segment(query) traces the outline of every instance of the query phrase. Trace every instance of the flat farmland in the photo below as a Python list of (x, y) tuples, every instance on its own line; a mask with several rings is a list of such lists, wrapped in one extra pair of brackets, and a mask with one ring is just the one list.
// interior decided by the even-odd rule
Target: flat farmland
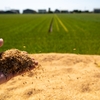
[[(1, 49), (0, 47), (0, 52), (7, 49), (16, 48), (22, 50), (24, 50), (30, 53), (47, 53), (52, 52), (63, 53), (67, 53), (86, 54), (100, 54), (100, 14), (35, 14), (33, 15), (29, 14), (27, 15), (21, 14), (19, 15), (0, 15), (0, 38), (3, 38), (4, 40), (4, 45)], [(48, 31), (51, 30), (50, 32)]]

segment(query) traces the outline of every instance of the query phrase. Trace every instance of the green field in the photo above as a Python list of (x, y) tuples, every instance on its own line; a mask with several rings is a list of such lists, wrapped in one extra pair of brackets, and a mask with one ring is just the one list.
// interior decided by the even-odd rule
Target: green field
[[(67, 53), (86, 54), (100, 54), (100, 14), (35, 14), (31, 15), (31, 14), (26, 15), (22, 14), (18, 15), (14, 14), (16, 15), (0, 15), (0, 38), (3, 38), (4, 40), (4, 45), (1, 49), (0, 47), (0, 52), (8, 49), (15, 48), (22, 50), (24, 50), (30, 53), (47, 53), (52, 52), (63, 53)], [(50, 24), (52, 20), (53, 18), (52, 28), (52, 32), (48, 32), (49, 30)]]

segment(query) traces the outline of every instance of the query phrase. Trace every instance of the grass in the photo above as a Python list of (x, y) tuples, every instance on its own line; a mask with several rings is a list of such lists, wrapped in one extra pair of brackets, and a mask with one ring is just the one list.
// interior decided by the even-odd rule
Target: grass
[[(68, 53), (87, 54), (100, 54), (100, 14), (56, 14), (58, 15), (52, 14), (38, 14), (32, 15), (28, 14), (30, 15), (0, 15), (0, 37), (4, 39), (4, 45), (0, 50), (1, 51), (8, 50), (6, 49), (16, 48), (21, 50), (25, 50), (30, 53), (46, 53), (51, 52)], [(52, 27), (53, 31), (50, 33), (48, 32), (49, 28), (52, 18), (54, 19), (53, 22)]]
[(72, 42), (68, 44), (71, 44), (72, 48), (76, 48), (75, 52), (74, 50), (75, 53), (88, 54), (100, 54), (100, 39), (99, 41), (100, 36), (99, 31), (100, 33), (100, 28), (99, 30), (100, 24), (100, 15), (88, 14), (89, 15), (85, 14), (86, 15), (80, 14), (82, 15), (67, 15), (67, 19), (65, 16), (60, 16), (62, 15), (59, 16), (62, 21), (68, 29), (70, 31), (67, 33), (71, 33), (69, 35), (69, 39), (67, 40), (67, 44), (69, 40), (69, 42)]

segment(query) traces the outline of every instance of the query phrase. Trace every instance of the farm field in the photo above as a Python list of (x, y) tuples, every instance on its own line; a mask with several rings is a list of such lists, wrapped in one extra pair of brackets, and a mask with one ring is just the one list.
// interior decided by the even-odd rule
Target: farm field
[[(29, 14), (30, 15), (0, 15), (0, 38), (3, 38), (4, 40), (4, 45), (1, 49), (0, 47), (0, 52), (7, 49), (16, 48), (22, 50), (24, 50), (30, 53), (48, 53), (52, 52), (61, 53), (67, 53), (86, 54), (100, 54), (100, 14), (37, 14), (33, 15)], [(50, 24), (52, 24), (51, 26), (52, 31), (50, 32), (49, 33)]]
[[(29, 55), (30, 57), (35, 59), (35, 61), (38, 61), (38, 66), (33, 68), (33, 70), (29, 70), (26, 72), (11, 79), (3, 84), (0, 84), (0, 100), (18, 100), (16, 99), (25, 100), (84, 100), (100, 100), (100, 55), (100, 34), (100, 15), (98, 14), (38, 14), (32, 15), (28, 14), (30, 15), (0, 15), (0, 38), (4, 38), (4, 46), (0, 48), (0, 52), (8, 49), (15, 48), (22, 50), (24, 50), (30, 53)], [(13, 64), (17, 65), (13, 61), (13, 58), (12, 60)], [(3, 58), (2, 54), (1, 53), (0, 57)], [(0, 59), (1, 61), (5, 61), (4, 59)], [(70, 53), (77, 53), (75, 54), (68, 54)], [(9, 60), (7, 56), (8, 62)], [(1, 76), (2, 78), (2, 73)]]

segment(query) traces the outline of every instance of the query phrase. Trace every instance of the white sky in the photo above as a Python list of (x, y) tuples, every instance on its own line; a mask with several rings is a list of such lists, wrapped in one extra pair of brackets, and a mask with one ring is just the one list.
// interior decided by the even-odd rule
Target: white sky
[(0, 10), (7, 10), (14, 9), (18, 9), (22, 12), (23, 9), (27, 9), (28, 8), (38, 11), (38, 9), (44, 9), (48, 10), (48, 8), (52, 8), (50, 9), (54, 11), (56, 9), (63, 10), (67, 10), (71, 11), (75, 9), (82, 10), (86, 10), (93, 11), (94, 8), (100, 8), (100, 0), (0, 0)]

